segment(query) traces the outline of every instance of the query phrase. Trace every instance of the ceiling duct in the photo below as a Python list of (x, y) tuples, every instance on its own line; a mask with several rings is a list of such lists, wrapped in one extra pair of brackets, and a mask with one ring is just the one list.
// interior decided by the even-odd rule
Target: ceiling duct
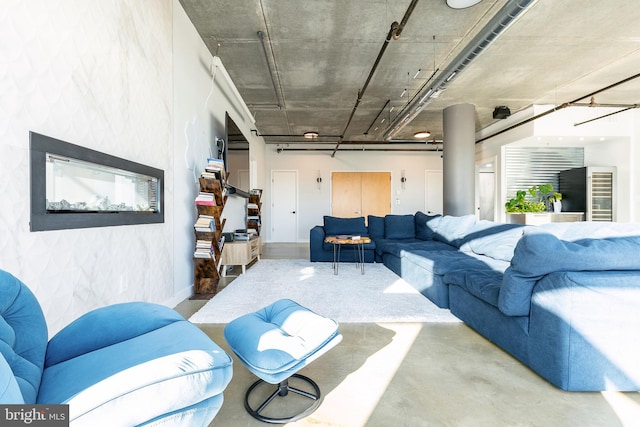
[(389, 140), (413, 120), (431, 100), (438, 97), (451, 81), (455, 78), (507, 28), (521, 13), (534, 4), (538, 0), (509, 0), (481, 30), (463, 50), (438, 76), (431, 85), (424, 87), (422, 91), (414, 97), (414, 101), (403, 108), (390, 124), (390, 126), (383, 136), (383, 140)]

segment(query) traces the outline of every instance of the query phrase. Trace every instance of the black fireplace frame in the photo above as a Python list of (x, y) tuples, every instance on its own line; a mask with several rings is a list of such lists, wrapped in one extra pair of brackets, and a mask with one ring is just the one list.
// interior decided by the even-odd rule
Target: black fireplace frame
[[(164, 170), (155, 168), (63, 141), (34, 132), (30, 132), (30, 168), (31, 206), (30, 231), (40, 231), (144, 224), (164, 223)], [(46, 157), (47, 153), (80, 160), (146, 175), (156, 178), (158, 184), (157, 193), (159, 198), (157, 211), (149, 212), (115, 211), (103, 212), (72, 212), (56, 213), (48, 212), (46, 208)]]

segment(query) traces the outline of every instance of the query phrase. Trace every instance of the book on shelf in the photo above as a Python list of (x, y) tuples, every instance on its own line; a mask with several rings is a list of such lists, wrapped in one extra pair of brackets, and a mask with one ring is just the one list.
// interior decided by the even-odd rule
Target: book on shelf
[(195, 231), (200, 232), (212, 232), (216, 231), (215, 221), (212, 217), (204, 215), (200, 215), (197, 220), (194, 226)]
[(225, 167), (223, 159), (219, 159), (209, 158), (207, 160), (207, 164), (205, 167), (205, 171), (210, 172), (220, 171), (224, 171)]
[(196, 197), (195, 202), (196, 205), (215, 206), (216, 206), (216, 201), (214, 195), (211, 193), (200, 192)]
[(213, 240), (205, 239), (196, 239), (196, 245), (194, 253), (194, 258), (198, 258), (211, 259), (216, 260), (216, 257), (213, 245)]
[(255, 203), (247, 203), (247, 209), (259, 209), (259, 206)]
[(202, 250), (196, 250), (194, 253), (193, 257), (195, 258), (216, 260), (214, 252), (210, 251)]
[(197, 239), (199, 240), (196, 240), (196, 248), (199, 249), (203, 248), (207, 249), (211, 249), (212, 247), (212, 240), (201, 239)]
[(223, 180), (224, 176), (223, 178), (222, 172), (218, 170), (214, 171), (206, 171), (206, 170), (201, 173), (201, 177), (206, 179), (210, 179)]

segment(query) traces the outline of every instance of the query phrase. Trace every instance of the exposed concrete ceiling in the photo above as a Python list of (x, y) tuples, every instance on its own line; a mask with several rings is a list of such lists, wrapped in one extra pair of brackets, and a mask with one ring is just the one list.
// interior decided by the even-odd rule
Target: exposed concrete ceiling
[[(303, 132), (318, 131), (317, 142), (382, 141), (389, 125), (414, 97), (447, 72), (450, 63), (505, 5), (530, 2), (525, 0), (484, 0), (475, 6), (459, 10), (449, 8), (444, 0), (418, 0), (398, 40), (391, 39), (348, 126), (350, 116), (394, 21), (401, 22), (413, 0), (180, 0), (186, 12), (213, 55), (219, 56), (256, 120), (257, 129), (267, 142), (304, 142)], [(418, 113), (414, 119), (395, 134), (394, 140), (412, 140), (416, 131), (427, 130), (433, 133), (431, 139), (442, 140), (442, 110), (451, 105), (470, 102), (476, 106), (476, 129), (481, 130), (494, 123), (493, 112), (496, 106), (507, 105), (513, 114), (534, 104), (558, 105), (570, 101), (590, 102), (585, 96), (640, 72), (640, 8), (635, 0), (537, 0), (528, 5), (494, 41), (448, 84), (446, 89)], [(638, 78), (597, 94), (594, 99), (599, 104), (640, 104), (640, 82)]]

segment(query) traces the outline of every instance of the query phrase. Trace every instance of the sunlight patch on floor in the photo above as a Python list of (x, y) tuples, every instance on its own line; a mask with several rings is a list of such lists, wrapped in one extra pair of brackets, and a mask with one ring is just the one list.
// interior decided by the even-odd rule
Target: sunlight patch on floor
[(618, 417), (622, 425), (626, 427), (637, 427), (640, 423), (640, 404), (629, 397), (626, 393), (614, 391), (603, 391), (601, 394), (609, 404)]
[(317, 411), (307, 418), (289, 425), (302, 426), (317, 426), (320, 419), (323, 426), (365, 427), (369, 419), (414, 343), (423, 326), (419, 323), (404, 323), (402, 324), (378, 324), (378, 326), (393, 331), (395, 335), (390, 343), (369, 357), (362, 366), (350, 374), (333, 390), (326, 395), (323, 403)]
[(298, 280), (303, 281), (309, 279), (312, 277), (316, 274), (315, 269), (314, 267), (304, 267), (300, 272), (300, 279)]
[(403, 279), (399, 279), (395, 281), (384, 290), (384, 294), (408, 294), (406, 293), (413, 294), (418, 293), (418, 291), (404, 280)]

